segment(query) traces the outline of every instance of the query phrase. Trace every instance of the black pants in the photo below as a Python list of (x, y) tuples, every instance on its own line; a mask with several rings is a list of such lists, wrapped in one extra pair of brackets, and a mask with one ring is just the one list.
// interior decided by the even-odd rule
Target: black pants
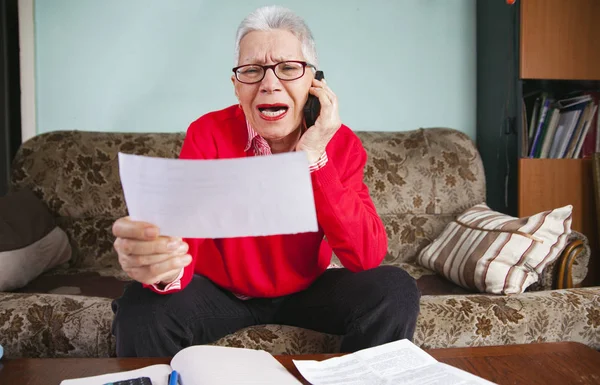
[(329, 269), (306, 290), (284, 297), (241, 300), (219, 287), (203, 276), (195, 275), (189, 285), (183, 291), (161, 296), (135, 282), (129, 285), (121, 298), (113, 301), (112, 307), (115, 314), (112, 331), (117, 340), (117, 356), (124, 357), (172, 356), (187, 346), (209, 343), (245, 327), (262, 324), (276, 324), (289, 325), (342, 336), (341, 352), (350, 352), (405, 338), (412, 340), (419, 311), (420, 294), (413, 278), (400, 268), (389, 266), (382, 266), (355, 274), (346, 269)]

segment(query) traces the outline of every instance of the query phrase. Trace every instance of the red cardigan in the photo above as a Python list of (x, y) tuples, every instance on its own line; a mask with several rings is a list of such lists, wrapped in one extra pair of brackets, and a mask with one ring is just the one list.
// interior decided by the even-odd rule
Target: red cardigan
[[(190, 245), (189, 252), (193, 258), (192, 263), (185, 268), (181, 280), (181, 289), (166, 290), (166, 294), (183, 290), (191, 280), (194, 273), (205, 276), (221, 287), (239, 295), (254, 297), (276, 297), (291, 294), (305, 289), (323, 273), (330, 263), (333, 251), (345, 267), (354, 272), (373, 268), (380, 264), (387, 252), (387, 238), (385, 230), (363, 181), (363, 171), (367, 156), (360, 139), (347, 127), (343, 124), (326, 147), (328, 161), (324, 166), (311, 174), (319, 231), (299, 234), (216, 239), (183, 239)], [(209, 113), (199, 118), (190, 125), (180, 153), (180, 159), (203, 159), (236, 158), (254, 156), (253, 149), (245, 150), (248, 140), (246, 120), (242, 110), (236, 105), (222, 110)]]

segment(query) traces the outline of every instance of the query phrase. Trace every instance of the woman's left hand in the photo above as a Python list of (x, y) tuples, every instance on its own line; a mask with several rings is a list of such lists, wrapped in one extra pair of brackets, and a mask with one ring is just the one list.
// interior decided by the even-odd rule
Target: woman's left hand
[(307, 127), (307, 131), (301, 137), (296, 147), (296, 151), (306, 151), (310, 165), (316, 163), (320, 157), (324, 154), (326, 147), (330, 140), (341, 126), (341, 121), (339, 114), (337, 97), (331, 89), (327, 85), (325, 80), (320, 80), (313, 79), (312, 87), (310, 88), (309, 93), (318, 97), (321, 106), (319, 115), (313, 127)]

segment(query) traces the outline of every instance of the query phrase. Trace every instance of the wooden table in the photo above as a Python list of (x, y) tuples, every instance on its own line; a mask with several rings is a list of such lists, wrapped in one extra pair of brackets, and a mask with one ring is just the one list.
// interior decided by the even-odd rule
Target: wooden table
[[(438, 360), (462, 369), (499, 384), (600, 384), (600, 353), (581, 344), (569, 342), (551, 343), (489, 347), (436, 349), (427, 351)], [(58, 385), (63, 379), (82, 377), (135, 369), (154, 364), (169, 364), (170, 358), (65, 358), (63, 359), (3, 359), (0, 363), (0, 385)], [(322, 360), (336, 355), (321, 355), (275, 356), (296, 377), (301, 378), (292, 361), (294, 359), (303, 359)]]

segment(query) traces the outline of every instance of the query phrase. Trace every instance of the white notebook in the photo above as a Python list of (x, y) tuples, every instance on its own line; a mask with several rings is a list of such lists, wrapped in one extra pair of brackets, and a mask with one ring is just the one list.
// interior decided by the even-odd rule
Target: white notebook
[(176, 370), (180, 374), (180, 385), (199, 385), (228, 384), (251, 385), (295, 385), (302, 384), (291, 373), (270, 354), (260, 350), (202, 345), (189, 347), (182, 350), (173, 357), (169, 365), (154, 365), (135, 370), (76, 379), (63, 380), (60, 385), (103, 385), (107, 383), (141, 377), (149, 377), (154, 385), (168, 385), (168, 377), (172, 370)]

